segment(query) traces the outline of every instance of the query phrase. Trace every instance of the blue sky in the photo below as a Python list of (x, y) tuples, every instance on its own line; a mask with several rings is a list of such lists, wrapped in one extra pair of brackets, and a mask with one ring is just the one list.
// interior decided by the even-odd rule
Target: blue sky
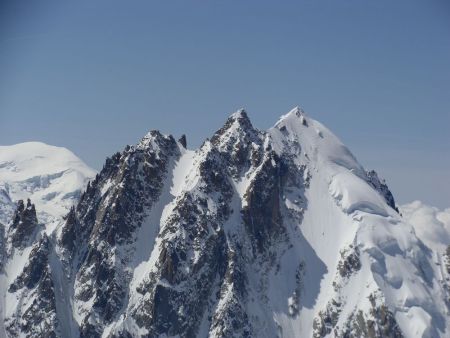
[(223, 124), (228, 114), (242, 107), (246, 108), (255, 126), (264, 129), (274, 124), (280, 115), (298, 105), (337, 134), (365, 167), (376, 169), (387, 181), (400, 203), (417, 199), (441, 207), (450, 207), (450, 2), (443, 0), (419, 1), (409, 0), (383, 1), (341, 0), (279, 1), (81, 1), (3, 0), (0, 5), (0, 141), (2, 145), (35, 140), (69, 148), (93, 167), (99, 169), (107, 156), (129, 144), (136, 143), (149, 129), (158, 129), (176, 136), (186, 132), (190, 146), (197, 146)]

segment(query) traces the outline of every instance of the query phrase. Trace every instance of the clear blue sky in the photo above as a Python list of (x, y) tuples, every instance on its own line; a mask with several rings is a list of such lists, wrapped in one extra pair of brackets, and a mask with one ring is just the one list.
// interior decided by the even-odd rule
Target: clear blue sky
[(69, 148), (93, 167), (99, 169), (107, 156), (129, 144), (133, 144), (150, 129), (158, 129), (176, 136), (186, 132), (190, 146), (196, 146), (223, 124), (228, 114), (245, 106), (255, 126), (264, 129), (274, 124), (280, 115), (297, 105), (302, 106), (310, 116), (322, 122), (337, 134), (367, 168), (375, 168), (386, 180), (400, 203), (417, 199), (442, 207), (450, 205), (450, 2), (445, 0), (392, 0), (230, 1), (86, 1), (2, 0), (0, 4), (0, 141), (2, 145), (35, 140)]

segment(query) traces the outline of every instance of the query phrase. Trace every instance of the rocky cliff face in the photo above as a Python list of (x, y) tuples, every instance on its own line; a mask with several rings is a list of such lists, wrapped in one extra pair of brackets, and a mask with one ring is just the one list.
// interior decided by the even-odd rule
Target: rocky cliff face
[(23, 201), (24, 200), (19, 200), (18, 203), (17, 208), (14, 214), (12, 222), (8, 229), (8, 233), (9, 251), (10, 252), (15, 248), (24, 248), (30, 244), (30, 238), (34, 236), (38, 226), (38, 224), (35, 207), (28, 198), (26, 208)]
[(379, 178), (377, 173), (373, 170), (369, 170), (371, 171), (367, 171), (367, 177), (369, 184), (379, 192), (384, 198), (387, 204), (392, 208), (398, 212), (398, 209), (395, 203), (395, 202), (394, 198), (385, 181)]
[(151, 131), (140, 142), (108, 158), (102, 170), (83, 192), (77, 205), (71, 208), (62, 225), (48, 236), (40, 229), (32, 205), (19, 204), (13, 222), (6, 226), (3, 237), (5, 263), (2, 278), (4, 333), (9, 336), (50, 337), (294, 337), (302, 336), (327, 337), (444, 337), (449, 331), (445, 288), (429, 248), (419, 240), (396, 211), (393, 197), (386, 185), (374, 172), (366, 172), (351, 154), (331, 132), (297, 108), (280, 119), (273, 128), (263, 132), (254, 128), (244, 110), (231, 115), (223, 126), (196, 151), (186, 149), (186, 140)]
[(0, 290), (2, 294), (2, 326), (3, 334), (12, 337), (56, 337), (61, 334), (58, 327), (58, 321), (55, 300), (55, 292), (50, 261), (51, 253), (53, 249), (51, 242), (38, 222), (34, 205), (28, 198), (27, 205), (19, 199), (13, 219), (9, 225), (7, 231), (2, 231), (4, 246), (2, 272), (4, 273), (0, 277)]

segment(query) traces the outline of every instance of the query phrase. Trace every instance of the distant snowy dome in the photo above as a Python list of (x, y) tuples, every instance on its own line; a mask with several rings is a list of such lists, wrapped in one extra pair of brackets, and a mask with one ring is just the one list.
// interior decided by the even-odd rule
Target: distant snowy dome
[[(94, 177), (96, 172), (66, 148), (53, 146), (40, 142), (27, 142), (8, 146), (0, 146), (0, 192), (1, 196), (0, 203), (0, 209), (10, 209), (17, 200), (30, 198), (35, 205), (38, 212), (39, 222), (49, 222), (66, 214), (68, 210), (77, 200), (82, 190), (90, 179)], [(0, 221), (6, 223), (12, 211), (4, 210), (2, 219)]]

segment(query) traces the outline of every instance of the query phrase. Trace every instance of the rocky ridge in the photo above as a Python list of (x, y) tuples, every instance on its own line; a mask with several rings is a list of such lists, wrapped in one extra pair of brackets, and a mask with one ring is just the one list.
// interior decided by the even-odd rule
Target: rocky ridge
[(19, 202), (12, 222), (3, 227), (3, 272), (0, 276), (0, 287), (3, 297), (3, 330), (7, 336), (42, 337), (292, 337), (303, 336), (326, 337), (444, 337), (449, 329), (447, 294), (441, 268), (433, 261), (433, 251), (417, 238), (411, 226), (402, 220), (388, 186), (372, 171), (366, 171), (331, 132), (296, 107), (265, 132), (254, 128), (244, 109), (232, 114), (221, 128), (195, 151), (187, 149), (185, 136), (178, 141), (171, 136), (152, 130), (142, 140), (107, 159), (102, 170), (87, 186), (60, 226), (47, 235), (38, 221), (32, 204)]

